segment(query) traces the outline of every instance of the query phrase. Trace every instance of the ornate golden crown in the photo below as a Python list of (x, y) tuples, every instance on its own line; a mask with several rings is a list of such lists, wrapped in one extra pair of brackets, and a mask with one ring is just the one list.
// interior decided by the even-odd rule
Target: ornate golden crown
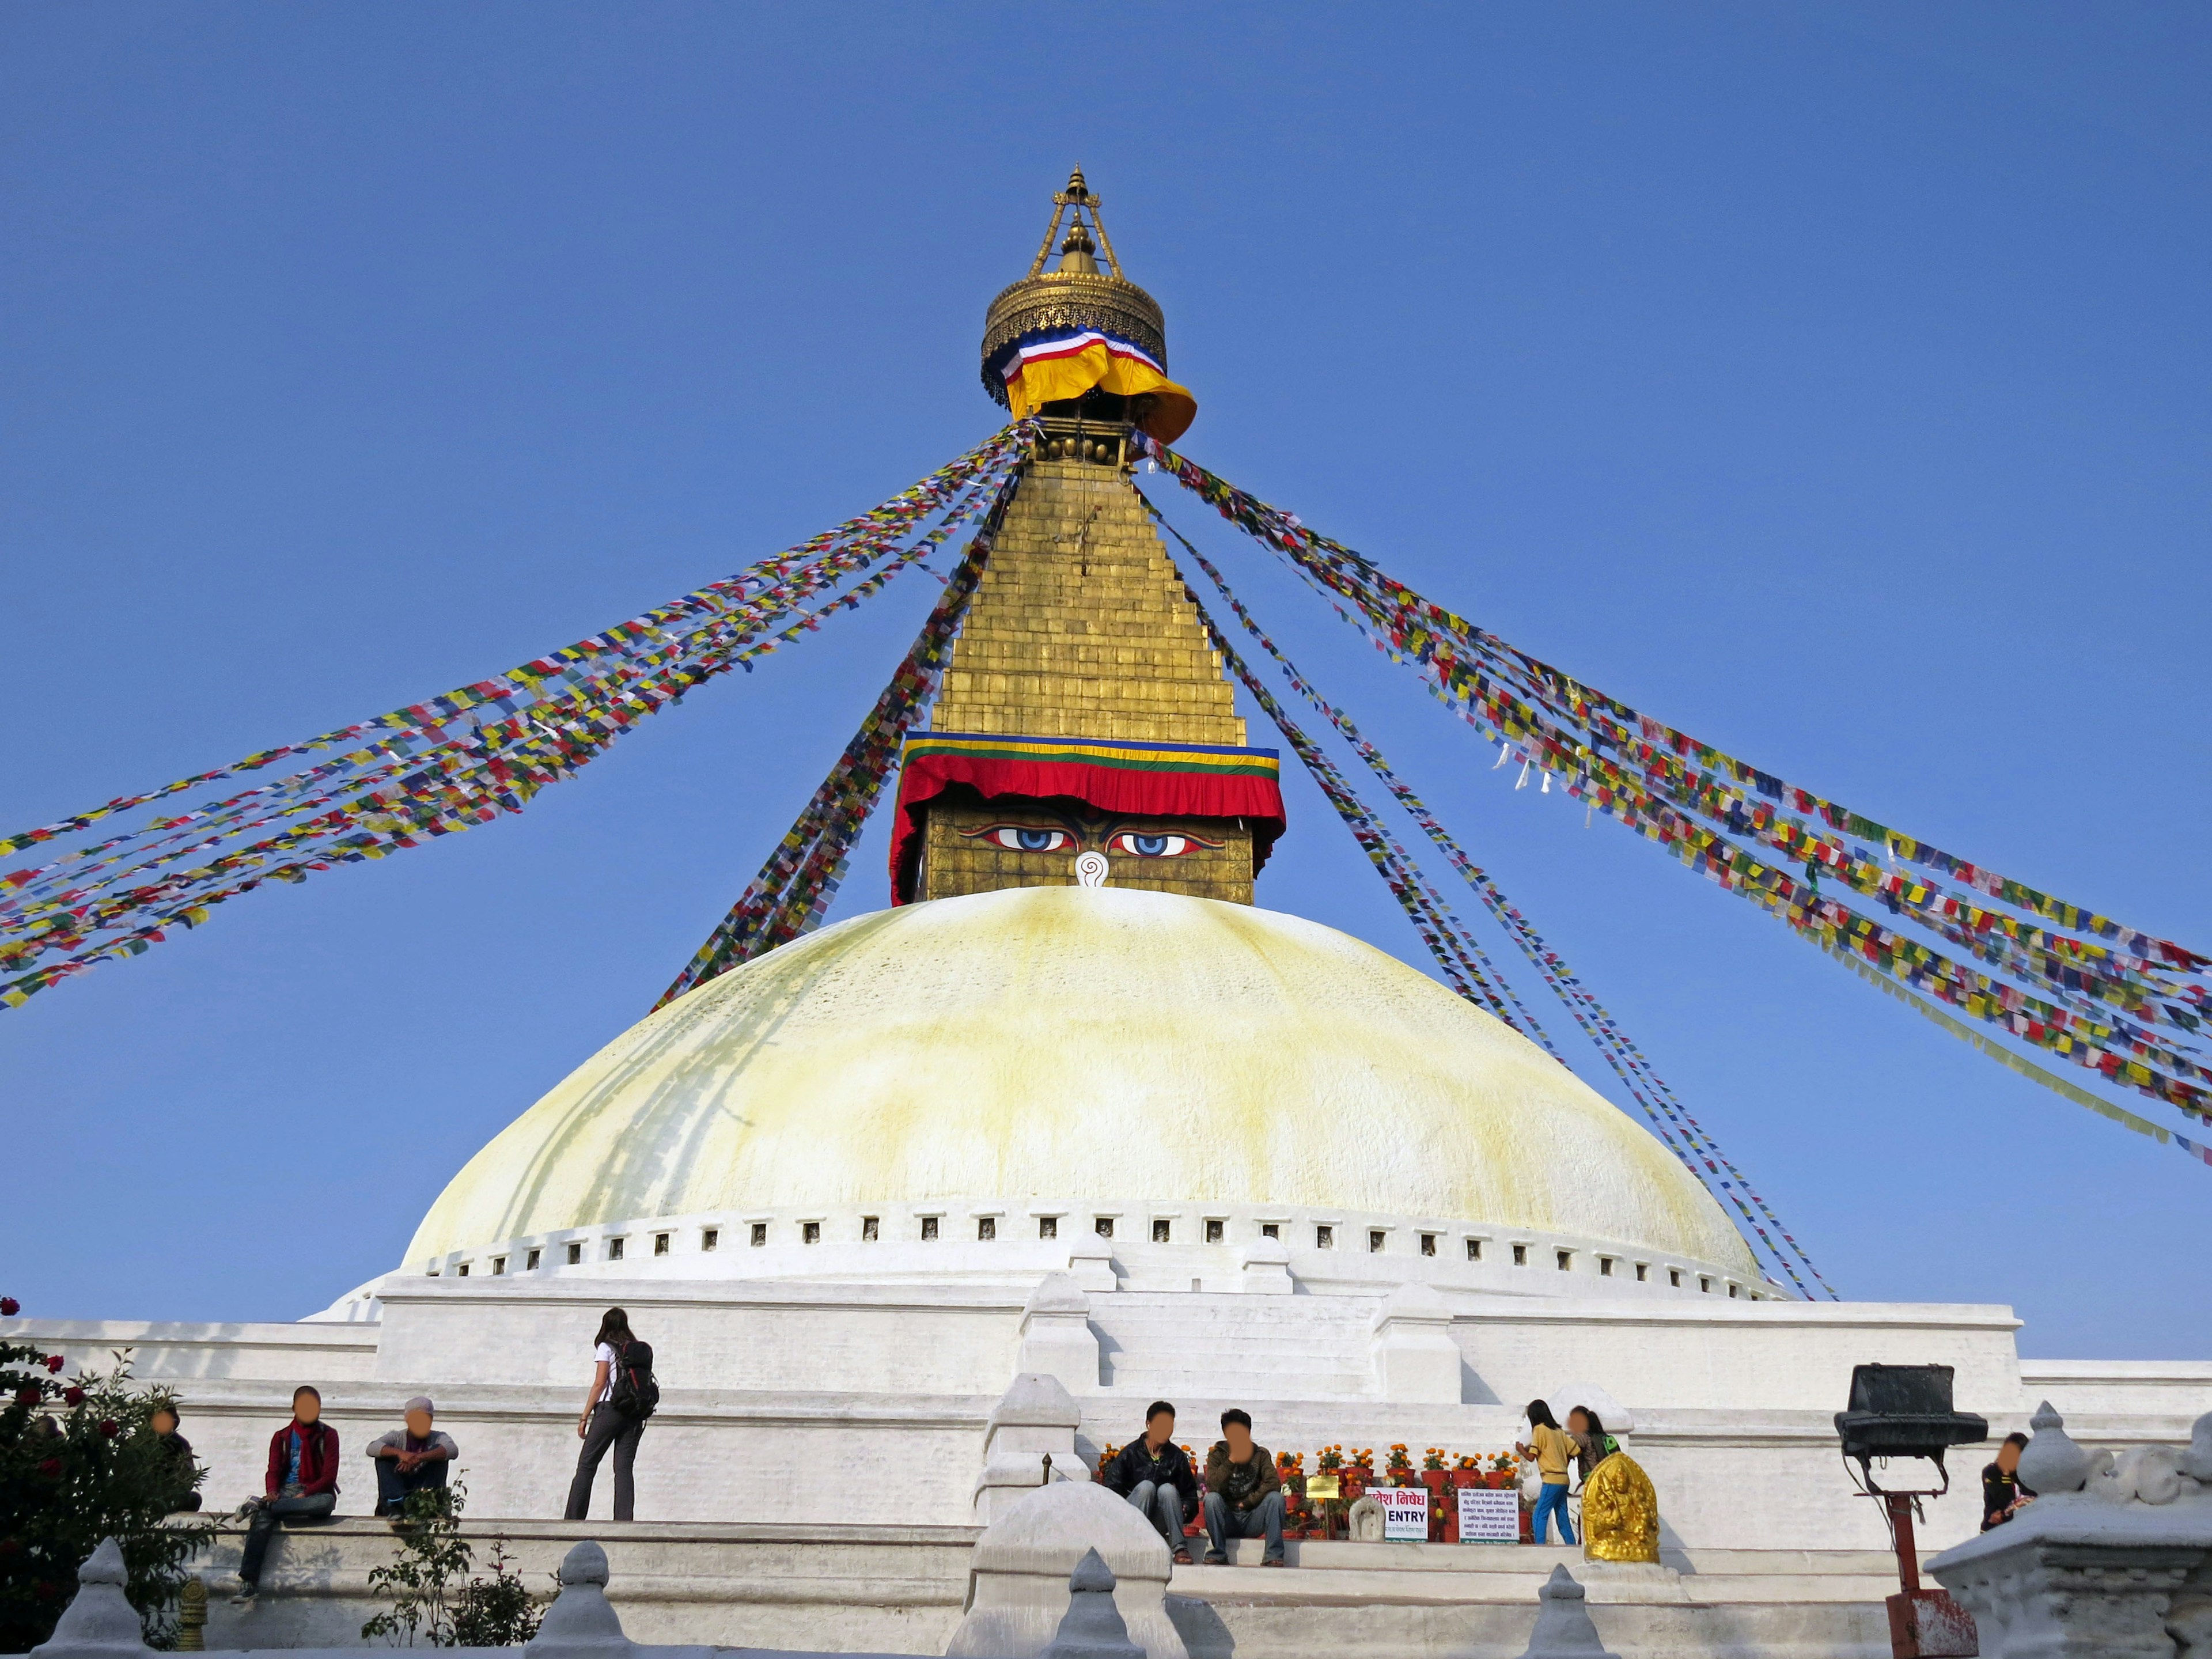
[[(1164, 313), (1148, 293), (1124, 278), (1099, 215), (1100, 198), (1089, 191), (1079, 166), (1073, 170), (1066, 190), (1054, 193), (1054, 211), (1028, 275), (1000, 292), (988, 307), (981, 351), (981, 377), (988, 392), (1002, 406), (1009, 403), (1001, 369), (1005, 354), (1020, 339), (1042, 331), (1094, 328), (1133, 342), (1166, 368)], [(1048, 271), (1043, 268), (1065, 216), (1069, 222), (1057, 267)], [(1095, 255), (1103, 250), (1109, 269), (1102, 271)]]

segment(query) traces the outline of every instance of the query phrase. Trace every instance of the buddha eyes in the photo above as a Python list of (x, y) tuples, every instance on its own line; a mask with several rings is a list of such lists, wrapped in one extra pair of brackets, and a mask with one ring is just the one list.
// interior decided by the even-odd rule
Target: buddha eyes
[[(1077, 848), (1079, 837), (1071, 830), (1001, 822), (978, 829), (963, 829), (958, 833), (1011, 851), (1044, 855)], [(1141, 859), (1176, 858), (1197, 849), (1217, 850), (1221, 844), (1195, 836), (1122, 830), (1110, 833), (1103, 844), (1106, 852)]]
[(1191, 837), (1171, 834), (1153, 834), (1133, 831), (1121, 831), (1115, 834), (1109, 842), (1109, 850), (1143, 858), (1166, 858), (1182, 855), (1196, 844)]

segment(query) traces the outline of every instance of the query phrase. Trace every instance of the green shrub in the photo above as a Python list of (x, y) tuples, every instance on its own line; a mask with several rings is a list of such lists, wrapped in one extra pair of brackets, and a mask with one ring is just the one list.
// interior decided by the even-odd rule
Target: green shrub
[[(166, 1522), (204, 1472), (180, 1480), (148, 1428), (154, 1409), (173, 1402), (167, 1391), (132, 1386), (129, 1350), (113, 1352), (114, 1366), (103, 1373), (81, 1369), (64, 1379), (67, 1360), (27, 1342), (0, 1340), (0, 1653), (22, 1653), (46, 1640), (75, 1592), (76, 1570), (105, 1537), (118, 1540), (130, 1575), (125, 1594), (140, 1613), (149, 1645), (167, 1647), (175, 1640), (173, 1601), (186, 1576), (185, 1564), (212, 1534), (213, 1521)], [(12, 1299), (0, 1297), (0, 1315), (19, 1311)]]
[(399, 1546), (392, 1564), (370, 1571), (371, 1594), (391, 1596), (393, 1606), (363, 1624), (362, 1637), (413, 1646), (418, 1635), (432, 1646), (519, 1646), (533, 1638), (543, 1614), (506, 1553), (504, 1540), (494, 1540), (489, 1579), (472, 1575), (473, 1548), (459, 1534), (459, 1517), (467, 1500), (465, 1481), (450, 1487), (420, 1490), (407, 1495), (398, 1526)]

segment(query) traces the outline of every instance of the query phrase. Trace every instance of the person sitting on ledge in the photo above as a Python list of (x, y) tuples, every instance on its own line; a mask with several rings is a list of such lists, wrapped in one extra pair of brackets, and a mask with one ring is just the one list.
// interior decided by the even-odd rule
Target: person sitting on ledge
[(1172, 1441), (1176, 1415), (1174, 1405), (1161, 1400), (1148, 1407), (1145, 1434), (1125, 1447), (1100, 1473), (1100, 1481), (1108, 1490), (1127, 1498), (1161, 1533), (1178, 1564), (1189, 1565), (1193, 1559), (1184, 1540), (1183, 1528), (1198, 1508), (1197, 1481), (1187, 1455)]
[(2016, 1431), (2008, 1435), (1999, 1449), (1995, 1460), (1983, 1469), (1984, 1515), (1980, 1530), (1986, 1532), (2014, 1518), (2021, 1510), (2035, 1500), (2034, 1492), (2018, 1482), (2017, 1473), (2021, 1454), (2028, 1443), (2028, 1436)]
[(1221, 1415), (1224, 1438), (1210, 1449), (1205, 1474), (1206, 1489), (1202, 1506), (1210, 1547), (1205, 1560), (1210, 1565), (1227, 1563), (1226, 1538), (1265, 1536), (1263, 1566), (1285, 1566), (1283, 1533), (1285, 1503), (1277, 1468), (1268, 1450), (1254, 1441), (1249, 1414), (1233, 1407)]
[(155, 1406), (148, 1420), (147, 1433), (150, 1436), (155, 1466), (167, 1477), (173, 1492), (170, 1512), (198, 1512), (203, 1506), (202, 1494), (195, 1489), (199, 1472), (190, 1443), (179, 1431), (179, 1415), (174, 1404), (165, 1398)]
[(397, 1517), (403, 1513), (407, 1496), (416, 1491), (447, 1488), (452, 1461), (458, 1456), (458, 1446), (450, 1436), (433, 1427), (434, 1405), (428, 1396), (410, 1397), (404, 1408), (404, 1429), (390, 1431), (371, 1443), (367, 1453), (375, 1464), (379, 1496), (375, 1514)]
[(320, 1419), (321, 1401), (318, 1389), (303, 1384), (293, 1395), (293, 1419), (271, 1436), (264, 1496), (244, 1504), (241, 1513), (250, 1524), (240, 1567), (240, 1589), (232, 1599), (234, 1605), (250, 1605), (258, 1594), (258, 1583), (271, 1537), (281, 1519), (325, 1519), (333, 1513), (337, 1491), (338, 1436)]

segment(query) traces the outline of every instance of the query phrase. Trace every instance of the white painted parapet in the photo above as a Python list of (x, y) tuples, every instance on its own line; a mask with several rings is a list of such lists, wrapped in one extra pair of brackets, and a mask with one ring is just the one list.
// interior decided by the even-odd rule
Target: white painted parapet
[(988, 1524), (1006, 1513), (1013, 1503), (1048, 1482), (1089, 1481), (1091, 1473), (1075, 1449), (1075, 1435), (1082, 1411), (1059, 1378), (1043, 1372), (1018, 1375), (991, 1414), (985, 1431), (984, 1468), (975, 1486), (975, 1519)]
[(1019, 1371), (1054, 1376), (1071, 1392), (1094, 1392), (1100, 1387), (1100, 1349), (1097, 1335), (1090, 1324), (1091, 1298), (1068, 1273), (1047, 1273), (1029, 1297), (1022, 1316), (1018, 1365)]
[(1295, 1287), (1289, 1267), (1289, 1249), (1278, 1239), (1261, 1237), (1253, 1242), (1243, 1253), (1240, 1289), (1246, 1293), (1277, 1294), (1286, 1295), (1292, 1293)]
[(1462, 1400), (1462, 1352), (1451, 1335), (1453, 1315), (1434, 1288), (1409, 1280), (1391, 1291), (1372, 1321), (1374, 1362), (1381, 1399), (1392, 1402), (1458, 1404)]
[(2212, 1652), (2212, 1413), (2197, 1419), (2190, 1447), (2139, 1446), (2116, 1460), (2110, 1449), (2085, 1450), (2066, 1435), (2062, 1417), (2046, 1401), (2032, 1419), (2035, 1432), (2021, 1459), (2019, 1480), (2039, 1497), (2011, 1520), (1944, 1553), (1929, 1563), (1929, 1571), (1975, 1617), (1984, 1659), (2201, 1659)]

